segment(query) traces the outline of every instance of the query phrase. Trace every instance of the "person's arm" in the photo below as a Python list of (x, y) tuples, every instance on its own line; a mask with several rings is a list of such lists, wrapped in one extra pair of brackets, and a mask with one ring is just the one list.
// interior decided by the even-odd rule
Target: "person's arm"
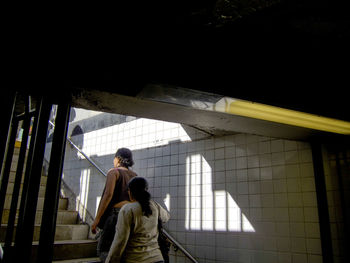
[(159, 218), (161, 219), (162, 223), (166, 223), (170, 218), (170, 213), (159, 204), (160, 203), (155, 202), (155, 203), (159, 208)]
[(114, 262), (112, 263), (117, 263), (121, 262), (122, 256), (128, 242), (132, 224), (133, 220), (132, 210), (128, 209), (124, 209), (127, 207), (125, 205), (119, 212), (115, 235), (107, 257), (105, 263)]
[(105, 186), (105, 190), (101, 199), (98, 209), (97, 214), (91, 228), (92, 233), (94, 234), (96, 233), (97, 225), (98, 225), (101, 218), (108, 206), (112, 198), (115, 186), (115, 184), (119, 177), (119, 173), (117, 169), (112, 169), (108, 172)]

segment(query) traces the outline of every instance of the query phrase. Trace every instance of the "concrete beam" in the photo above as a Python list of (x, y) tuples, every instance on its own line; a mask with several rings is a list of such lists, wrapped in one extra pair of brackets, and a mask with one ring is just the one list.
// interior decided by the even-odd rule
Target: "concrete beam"
[[(178, 90), (177, 95), (175, 89), (171, 94), (167, 88), (153, 89), (148, 88), (135, 97), (131, 97), (103, 91), (81, 89), (74, 93), (72, 100), (72, 106), (74, 107), (138, 117), (148, 118), (179, 123), (191, 126), (197, 128), (214, 135), (221, 135), (239, 133), (245, 133), (286, 139), (303, 140), (308, 140), (310, 137), (322, 133), (315, 130), (261, 120), (230, 114), (213, 110), (211, 104), (219, 100), (222, 96), (196, 91), (193, 93), (184, 93), (184, 90)], [(162, 91), (164, 96), (161, 98)]]

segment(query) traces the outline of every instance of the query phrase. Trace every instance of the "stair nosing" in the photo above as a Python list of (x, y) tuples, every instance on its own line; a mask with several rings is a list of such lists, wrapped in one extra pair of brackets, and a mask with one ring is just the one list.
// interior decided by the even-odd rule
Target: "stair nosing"
[[(93, 243), (97, 243), (97, 240), (93, 239), (86, 239), (72, 240), (66, 239), (68, 240), (54, 240), (54, 244), (58, 245), (65, 244), (82, 244)], [(32, 245), (38, 245), (39, 243), (39, 241), (32, 241)], [(4, 242), (0, 242), (0, 243), (3, 247), (4, 243)], [(13, 245), (15, 244), (13, 243), (12, 243)]]
[[(55, 245), (66, 244), (80, 244), (93, 243), (97, 243), (97, 240), (91, 239), (81, 239), (77, 240), (55, 240), (54, 243)], [(33, 240), (32, 245), (38, 245), (39, 243), (39, 241), (34, 241)]]
[(78, 262), (82, 263), (97, 262), (101, 262), (99, 258), (97, 257), (92, 257), (94, 258), (88, 257), (90, 258), (79, 258), (75, 259), (61, 260), (55, 260), (51, 262), (56, 263), (73, 263)]
[[(89, 226), (88, 224), (84, 223), (80, 224), (56, 224), (56, 226)], [(1, 224), (1, 227), (6, 227), (9, 225), (7, 224)], [(34, 224), (35, 227), (40, 226), (42, 225), (40, 224)], [(13, 225), (16, 226), (17, 226), (17, 224)]]

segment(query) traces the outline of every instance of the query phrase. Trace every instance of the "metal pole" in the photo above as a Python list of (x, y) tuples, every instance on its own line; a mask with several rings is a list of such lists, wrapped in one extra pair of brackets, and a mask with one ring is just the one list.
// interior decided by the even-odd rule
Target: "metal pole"
[(339, 152), (341, 148), (337, 146), (335, 156), (336, 154), (336, 166), (338, 178), (338, 182), (340, 202), (342, 213), (344, 233), (343, 235), (344, 251), (343, 255), (344, 257), (345, 262), (349, 262), (350, 260), (350, 255), (345, 251), (349, 251), (346, 249), (350, 249), (350, 245), (349, 216), (349, 202), (350, 202), (349, 198), (347, 198), (346, 192), (350, 193), (349, 192), (349, 182), (347, 185), (346, 180), (346, 176), (349, 176), (349, 172), (350, 170), (345, 170), (345, 174), (343, 169), (346, 167), (346, 155), (343, 151), (343, 160), (341, 160), (340, 154)]
[(38, 122), (38, 110), (40, 101), (38, 102), (37, 103), (37, 110), (35, 110), (34, 117), (34, 122), (32, 128), (31, 136), (30, 140), (30, 144), (28, 152), (26, 166), (23, 184), (22, 189), (20, 206), (18, 220), (16, 229), (15, 242), (15, 249), (16, 251), (16, 247), (20, 242), (22, 231), (24, 213), (24, 209), (26, 205), (26, 199), (28, 191), (28, 189), (30, 174), (32, 163), (32, 159), (34, 148), (35, 139)]
[(16, 259), (15, 262), (26, 262), (30, 261), (32, 249), (32, 243), (33, 239), (35, 218), (41, 175), (47, 135), (48, 123), (52, 104), (48, 102), (47, 98), (42, 98), (40, 102), (40, 106), (38, 114), (38, 125), (36, 130), (34, 146), (29, 176), (28, 190), (25, 203), (23, 220), (23, 224), (21, 228), (21, 236), (15, 249), (15, 255)]
[[(13, 235), (16, 215), (20, 189), (22, 178), (23, 170), (25, 159), (27, 148), (28, 137), (30, 125), (30, 116), (27, 116), (24, 120), (22, 126), (23, 132), (20, 150), (15, 178), (14, 186), (12, 194), (11, 205), (8, 221), (6, 232), (5, 245), (4, 244), (5, 249), (10, 248), (13, 239)], [(6, 262), (7, 252), (4, 256), (4, 262)]]
[(332, 244), (330, 223), (328, 207), (327, 196), (323, 163), (322, 148), (321, 144), (318, 142), (311, 142), (311, 148), (312, 152), (316, 191), (318, 212), (319, 216), (319, 221), (321, 241), (322, 254), (323, 258), (323, 262), (332, 263), (333, 261), (333, 253)]
[(1, 183), (0, 190), (0, 220), (2, 217), (5, 200), (6, 198), (6, 194), (9, 178), (12, 162), (13, 155), (17, 133), (18, 125), (18, 121), (14, 119), (11, 128), (10, 136), (7, 149), (5, 161), (3, 169), (1, 175), (1, 180), (0, 185)]
[(14, 112), (14, 110), (16, 102), (16, 92), (14, 91), (10, 91), (8, 96), (2, 100), (3, 104), (2, 117), (0, 133), (0, 170), (2, 170), (3, 162), (4, 155), (6, 147), (9, 131), (11, 125)]
[(41, 227), (37, 262), (44, 263), (50, 263), (53, 258), (54, 237), (55, 235), (56, 221), (61, 181), (65, 150), (67, 131), (70, 112), (70, 104), (63, 104), (58, 106), (57, 114), (55, 123), (56, 123), (55, 127), (50, 159), (46, 189), (44, 206)]

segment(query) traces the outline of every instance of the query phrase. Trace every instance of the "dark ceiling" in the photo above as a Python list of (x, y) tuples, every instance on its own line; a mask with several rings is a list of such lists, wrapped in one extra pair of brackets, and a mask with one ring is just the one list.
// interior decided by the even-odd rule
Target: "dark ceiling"
[(349, 1), (335, 0), (269, 0), (216, 0), (198, 1), (184, 0), (160, 1), (125, 1), (111, 5), (77, 4), (66, 6), (43, 6), (17, 7), (9, 11), (7, 23), (9, 50), (8, 74), (14, 87), (25, 91), (48, 92), (58, 98), (62, 89), (82, 88), (104, 90), (135, 97), (147, 83), (162, 83), (275, 105), (341, 119), (350, 120), (348, 106), (349, 72)]

